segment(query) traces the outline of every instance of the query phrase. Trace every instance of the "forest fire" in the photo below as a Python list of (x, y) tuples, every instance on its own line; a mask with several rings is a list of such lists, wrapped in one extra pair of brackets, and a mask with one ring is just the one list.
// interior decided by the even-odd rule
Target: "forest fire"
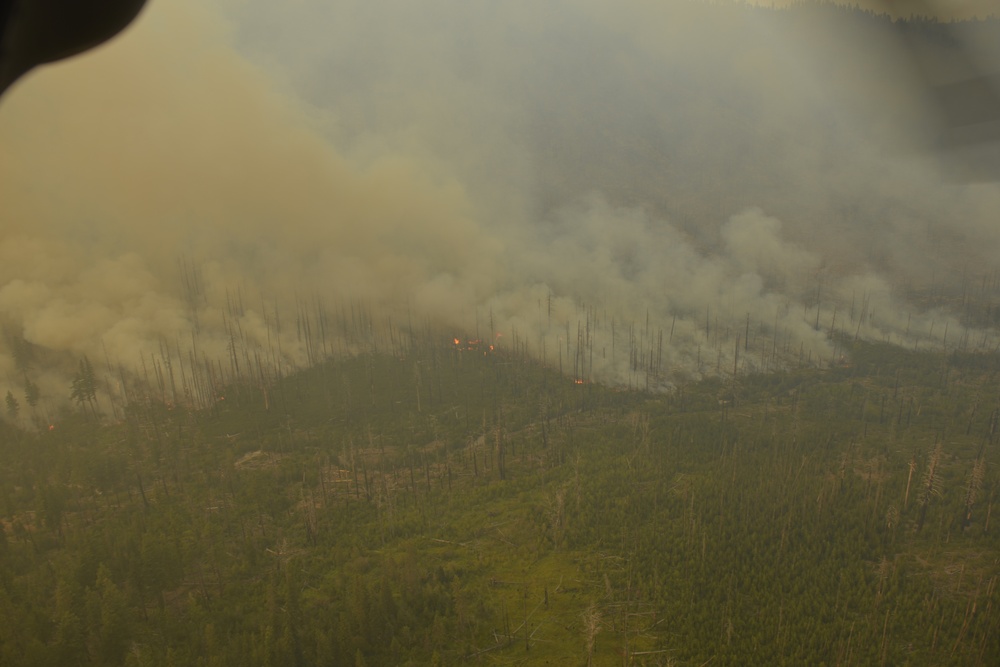
[(495, 350), (495, 346), (491, 344), (484, 346), (482, 339), (469, 339), (465, 340), (455, 337), (452, 340), (452, 341), (456, 349), (466, 351), (481, 351), (486, 354)]

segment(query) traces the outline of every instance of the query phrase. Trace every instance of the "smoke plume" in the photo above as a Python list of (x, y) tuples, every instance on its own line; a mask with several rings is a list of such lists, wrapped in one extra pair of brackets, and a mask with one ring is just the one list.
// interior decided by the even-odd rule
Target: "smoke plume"
[[(518, 345), (584, 379), (659, 386), (706, 374), (772, 370), (796, 363), (830, 363), (840, 355), (837, 339), (857, 336), (913, 346), (993, 347), (1000, 196), (996, 183), (949, 183), (921, 150), (931, 114), (910, 59), (914, 39), (887, 20), (835, 8), (787, 10), (676, 3), (387, 1), (268, 3), (256, 0), (154, 2), (126, 35), (91, 54), (34, 73), (12, 89), (0, 105), (0, 388), (22, 399), (30, 379), (53, 406), (67, 399), (70, 374), (85, 354), (110, 378), (139, 374), (158, 359), (227, 359), (235, 338), (260, 349), (280, 368), (302, 367), (328, 354), (365, 350), (363, 325), (318, 352), (302, 329), (312, 317), (357, 321), (359, 311), (400, 328), (424, 327)], [(989, 44), (997, 22), (982, 22), (958, 30), (969, 43)]]

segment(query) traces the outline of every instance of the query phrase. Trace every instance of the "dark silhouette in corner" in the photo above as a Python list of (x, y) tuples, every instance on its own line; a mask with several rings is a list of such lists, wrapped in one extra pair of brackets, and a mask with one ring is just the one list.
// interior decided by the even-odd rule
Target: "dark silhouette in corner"
[(76, 55), (108, 40), (123, 30), (140, 12), (147, 0), (0, 0), (0, 96), (19, 78), (36, 66)]

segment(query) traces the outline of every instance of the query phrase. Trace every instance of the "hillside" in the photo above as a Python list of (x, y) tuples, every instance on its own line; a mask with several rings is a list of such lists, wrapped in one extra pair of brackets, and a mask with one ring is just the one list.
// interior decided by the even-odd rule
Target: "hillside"
[(979, 79), (1000, 56), (1000, 21), (903, 21), (825, 2), (775, 10), (735, 3), (467, 3), (460, 0), (212, 3), (184, 0), (154, 4), (119, 46), (22, 84), (0, 112), (0, 464), (0, 665), (92, 666), (401, 665), (996, 665), (1000, 660), (1000, 497), (1000, 289), (997, 172), (949, 167), (949, 121), (942, 116), (941, 86)]
[(827, 370), (807, 369), (700, 382), (666, 395), (574, 383), (522, 357), (441, 341), (395, 355), (371, 354), (324, 364), (266, 387), (229, 387), (211, 409), (196, 411), (150, 399), (130, 405), (122, 423), (98, 422), (81, 410), (40, 433), (7, 430), (3, 436), (0, 663), (11, 665), (576, 664), (840, 664), (987, 665), (1000, 653), (996, 502), (999, 356), (905, 352), (888, 346), (848, 342), (850, 362)]

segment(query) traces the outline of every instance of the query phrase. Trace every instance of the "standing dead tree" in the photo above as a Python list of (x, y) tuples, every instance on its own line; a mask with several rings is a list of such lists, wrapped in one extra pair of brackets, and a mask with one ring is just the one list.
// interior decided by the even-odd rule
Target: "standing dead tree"
[(594, 602), (591, 603), (582, 615), (585, 645), (587, 656), (587, 663), (588, 667), (593, 666), (593, 657), (596, 647), (596, 637), (601, 628), (601, 623), (602, 617), (600, 611)]
[(928, 467), (925, 473), (923, 481), (919, 500), (920, 504), (920, 513), (917, 525), (917, 533), (921, 530), (924, 524), (926, 517), (927, 510), (930, 500), (933, 495), (941, 495), (940, 463), (942, 452), (942, 444), (939, 439), (928, 461)]
[(970, 525), (972, 516), (973, 507), (977, 501), (980, 493), (986, 470), (985, 458), (982, 454), (976, 461), (969, 476), (966, 493), (965, 502), (966, 511), (964, 523), (966, 527)]

